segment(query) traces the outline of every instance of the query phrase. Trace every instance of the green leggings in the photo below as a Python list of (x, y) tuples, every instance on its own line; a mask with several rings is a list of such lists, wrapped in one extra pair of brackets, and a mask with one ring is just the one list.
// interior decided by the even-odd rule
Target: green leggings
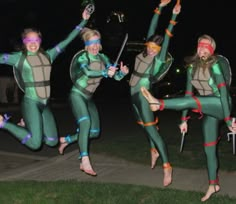
[(36, 150), (40, 148), (43, 142), (49, 146), (53, 146), (57, 145), (58, 141), (58, 134), (54, 117), (52, 113), (48, 104), (43, 104), (37, 101), (24, 97), (21, 104), (22, 113), (25, 124), (25, 127), (18, 126), (10, 122), (6, 122), (6, 124), (2, 128), (8, 131), (21, 141), (21, 143), (33, 150)]
[(98, 137), (100, 133), (100, 121), (98, 112), (95, 104), (91, 97), (87, 97), (79, 93), (71, 91), (69, 100), (72, 108), (72, 111), (76, 119), (77, 127), (77, 128), (76, 132), (72, 134), (68, 134), (66, 137), (66, 142), (71, 143), (78, 141), (78, 143), (80, 151), (80, 155), (81, 157), (86, 156), (88, 156), (89, 152), (88, 149), (89, 139)]
[[(219, 97), (210, 96), (208, 97), (196, 97), (199, 101), (201, 105), (202, 110), (201, 110), (204, 115), (203, 120), (203, 128), (204, 144), (204, 148), (207, 159), (207, 161), (208, 175), (210, 184), (217, 184), (218, 182), (217, 176), (218, 164), (218, 160), (216, 152), (216, 147), (218, 140), (219, 134), (218, 136), (219, 126), (219, 121), (224, 119), (224, 115), (221, 102), (221, 101)], [(181, 98), (165, 99), (163, 100), (164, 104), (164, 109), (180, 110), (193, 109), (197, 109), (198, 107), (196, 101), (191, 97), (179, 97)]]
[(150, 141), (151, 147), (157, 148), (160, 155), (162, 159), (163, 163), (165, 163), (169, 162), (168, 159), (167, 151), (165, 143), (163, 139), (160, 135), (157, 128), (156, 124), (149, 125), (145, 126), (145, 124), (149, 124), (154, 122), (155, 120), (155, 118), (153, 112), (150, 110), (149, 105), (149, 104), (146, 99), (142, 96), (141, 92), (139, 92), (137, 93), (132, 95), (132, 98), (131, 96), (134, 111), (136, 118), (138, 121), (144, 124), (142, 126), (147, 134)]

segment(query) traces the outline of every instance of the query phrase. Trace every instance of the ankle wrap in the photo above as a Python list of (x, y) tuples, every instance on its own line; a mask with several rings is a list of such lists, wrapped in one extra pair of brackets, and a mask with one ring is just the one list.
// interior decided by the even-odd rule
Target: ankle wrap
[(167, 169), (172, 168), (172, 167), (169, 162), (163, 164), (163, 169)]

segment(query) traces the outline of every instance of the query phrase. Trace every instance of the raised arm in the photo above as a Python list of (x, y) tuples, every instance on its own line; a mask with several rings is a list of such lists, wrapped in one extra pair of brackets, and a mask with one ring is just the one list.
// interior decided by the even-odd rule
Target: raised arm
[(159, 7), (158, 7), (154, 10), (154, 14), (151, 21), (148, 32), (147, 37), (147, 39), (153, 35), (153, 33), (154, 35), (158, 24), (160, 14), (161, 14), (163, 7), (164, 7), (169, 3), (170, 3), (171, 0), (161, 0), (160, 5), (159, 3)]
[(85, 8), (82, 14), (82, 18), (83, 18), (79, 25), (77, 25), (73, 31), (68, 35), (66, 39), (62, 41), (53, 48), (49, 50), (47, 50), (47, 52), (49, 55), (51, 59), (51, 61), (54, 61), (57, 56), (66, 48), (69, 44), (70, 43), (75, 39), (83, 28), (87, 23), (91, 15), (87, 9)]
[(4, 64), (13, 66), (17, 66), (18, 63), (22, 54), (22, 52), (17, 52), (13, 53), (9, 53), (11, 54), (5, 53), (0, 54), (0, 64)]
[(170, 40), (173, 36), (173, 29), (177, 22), (176, 21), (177, 16), (180, 12), (181, 10), (181, 6), (178, 2), (178, 0), (176, 4), (174, 7), (172, 12), (172, 16), (167, 29), (165, 31), (164, 41), (163, 42), (161, 51), (160, 56), (160, 60), (163, 61), (166, 59), (167, 51), (168, 53), (168, 48)]

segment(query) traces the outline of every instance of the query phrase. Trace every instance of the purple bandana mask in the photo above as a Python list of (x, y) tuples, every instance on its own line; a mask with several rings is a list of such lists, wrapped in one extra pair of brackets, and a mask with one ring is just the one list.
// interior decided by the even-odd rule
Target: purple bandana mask
[(38, 37), (34, 38), (27, 37), (23, 39), (23, 43), (25, 44), (30, 43), (41, 43), (41, 38)]

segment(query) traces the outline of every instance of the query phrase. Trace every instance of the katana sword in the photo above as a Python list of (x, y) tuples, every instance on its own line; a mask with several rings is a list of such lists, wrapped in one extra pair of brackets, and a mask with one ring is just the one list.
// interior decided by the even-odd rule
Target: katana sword
[(233, 145), (232, 143), (233, 147), (233, 153), (235, 156), (235, 137), (236, 133), (230, 132), (231, 133), (227, 133), (228, 141), (229, 143), (230, 139), (230, 136), (232, 136), (232, 137)]
[(116, 67), (120, 58), (121, 55), (123, 51), (125, 46), (128, 39), (128, 33), (126, 33), (126, 34), (121, 47), (116, 59), (113, 66)]
[[(232, 138), (233, 145), (232, 143), (233, 147), (233, 153), (235, 156), (235, 137), (236, 133), (232, 132), (228, 133), (227, 132), (228, 143), (230, 140), (230, 135)], [(232, 123), (235, 123), (235, 118), (232, 118)]]
[(183, 150), (184, 143), (185, 137), (186, 132), (183, 132), (182, 135), (181, 139), (180, 152), (184, 151)]

